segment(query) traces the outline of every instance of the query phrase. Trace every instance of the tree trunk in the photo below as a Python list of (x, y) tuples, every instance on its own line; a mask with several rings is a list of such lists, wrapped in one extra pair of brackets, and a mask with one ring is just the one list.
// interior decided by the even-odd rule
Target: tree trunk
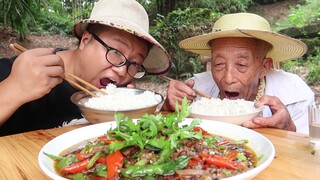
[(3, 22), (3, 29), (5, 30), (7, 27), (7, 7), (6, 0), (3, 5), (3, 15), (4, 13)]
[(7, 17), (6, 13), (4, 13), (3, 24), (3, 29), (6, 30), (7, 29), (6, 27), (7, 25), (6, 24), (7, 20), (6, 22)]

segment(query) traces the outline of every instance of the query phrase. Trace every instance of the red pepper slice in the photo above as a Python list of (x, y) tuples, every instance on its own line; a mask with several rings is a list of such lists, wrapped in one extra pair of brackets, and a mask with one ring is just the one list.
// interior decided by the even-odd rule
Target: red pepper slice
[(220, 146), (229, 144), (230, 142), (227, 140), (222, 140), (220, 141), (215, 143), (216, 146)]
[(201, 159), (196, 157), (192, 157), (189, 161), (187, 167), (193, 167), (199, 164), (202, 164), (202, 160)]
[(85, 160), (75, 163), (60, 169), (61, 172), (64, 173), (70, 173), (74, 174), (82, 171), (83, 170), (87, 169), (87, 164), (88, 164), (90, 159), (85, 159)]
[(239, 169), (243, 170), (244, 168), (245, 167), (241, 164), (237, 162), (231, 160), (226, 157), (219, 156), (213, 155), (204, 154), (200, 154), (200, 157), (204, 160), (206, 164), (215, 165), (215, 166), (225, 168), (234, 170)]
[(109, 144), (113, 142), (122, 142), (117, 140), (112, 140), (108, 139), (104, 136), (100, 136), (98, 139), (100, 140), (98, 141), (106, 142), (104, 143)]
[(93, 155), (85, 153), (79, 153), (77, 154), (76, 155), (76, 156), (79, 161), (82, 161)]
[(123, 164), (124, 160), (124, 156), (122, 154), (120, 150), (116, 151), (112, 154), (108, 156), (107, 155), (106, 161), (108, 169), (108, 179), (111, 180), (115, 180), (117, 176), (117, 171), (122, 169)]
[(106, 164), (106, 157), (99, 157), (96, 162), (99, 163)]
[(212, 135), (200, 127), (197, 126), (193, 128), (193, 131), (196, 132), (202, 132), (202, 135)]
[(232, 160), (235, 160), (237, 157), (238, 151), (234, 151), (230, 152), (230, 153), (226, 155), (226, 157)]

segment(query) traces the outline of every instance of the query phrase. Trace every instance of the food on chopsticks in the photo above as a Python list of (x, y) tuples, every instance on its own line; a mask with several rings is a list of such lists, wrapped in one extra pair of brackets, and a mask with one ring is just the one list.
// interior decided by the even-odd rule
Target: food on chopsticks
[(150, 91), (144, 91), (143, 93), (139, 94), (135, 94), (134, 92), (122, 91), (113, 84), (107, 84), (109, 85), (102, 89), (100, 89), (107, 93), (105, 94), (98, 92), (96, 97), (90, 97), (87, 101), (83, 103), (84, 106), (95, 109), (104, 110), (111, 110), (118, 111), (136, 109), (148, 107), (153, 106), (160, 103), (162, 101), (162, 97), (160, 95)]
[(193, 102), (191, 105), (191, 112), (193, 113), (205, 115), (210, 116), (224, 116), (239, 115), (253, 113), (259, 111), (259, 108), (254, 107), (254, 102), (250, 101), (247, 101), (243, 99), (232, 100), (226, 99), (212, 98), (210, 99), (206, 98), (202, 98)]
[(152, 179), (198, 179), (202, 178), (213, 179), (217, 179), (236, 175), (249, 170), (255, 167), (258, 161), (256, 155), (250, 148), (246, 146), (247, 140), (236, 141), (217, 135), (211, 134), (198, 125), (202, 122), (198, 119), (194, 119), (190, 124), (183, 124), (184, 119), (189, 115), (190, 108), (185, 98), (182, 103), (182, 108), (180, 112), (178, 109), (173, 113), (169, 114), (165, 117), (160, 114), (156, 115), (145, 114), (141, 119), (134, 121), (128, 118), (123, 118), (123, 114), (116, 114), (115, 118), (117, 126), (106, 131), (106, 134), (73, 146), (64, 151), (59, 155), (45, 154), (56, 161), (55, 166), (57, 173), (64, 177), (71, 179), (141, 179), (147, 178)]

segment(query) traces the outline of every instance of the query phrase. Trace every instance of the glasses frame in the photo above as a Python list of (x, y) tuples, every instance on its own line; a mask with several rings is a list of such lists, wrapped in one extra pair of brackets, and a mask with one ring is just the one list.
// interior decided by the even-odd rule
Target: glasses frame
[[(136, 62), (132, 62), (128, 60), (124, 54), (117, 49), (110, 46), (109, 46), (98, 37), (95, 33), (91, 33), (93, 36), (95, 40), (96, 40), (107, 49), (107, 51), (105, 55), (106, 60), (113, 66), (117, 67), (121, 67), (125, 65), (127, 65), (127, 73), (132, 77), (136, 79), (139, 79), (148, 74), (147, 73), (147, 72), (143, 65), (137, 64)], [(111, 62), (110, 61), (107, 57), (108, 57), (107, 54), (112, 50), (114, 50), (121, 54), (124, 58), (126, 60), (124, 61), (119, 64), (115, 64)], [(134, 76), (129, 73), (129, 67), (132, 65), (134, 65), (138, 67), (138, 69), (143, 70), (143, 72), (141, 70), (140, 73), (135, 74)], [(141, 75), (136, 77), (135, 75), (139, 74), (142, 73), (144, 73)], [(139, 72), (138, 70), (137, 72)]]

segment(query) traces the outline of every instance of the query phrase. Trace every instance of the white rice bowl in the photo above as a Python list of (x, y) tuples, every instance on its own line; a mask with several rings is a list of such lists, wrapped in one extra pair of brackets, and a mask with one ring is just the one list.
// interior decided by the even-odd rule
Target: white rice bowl
[(99, 92), (96, 97), (92, 97), (87, 99), (87, 101), (83, 103), (84, 106), (95, 109), (104, 110), (121, 111), (125, 110), (138, 109), (153, 106), (161, 102), (162, 98), (159, 94), (155, 94), (155, 93), (147, 90), (140, 94), (136, 94), (135, 92), (127, 92), (119, 90), (115, 85), (111, 84), (109, 84), (105, 89), (101, 89), (107, 93), (107, 95), (105, 95)]
[(190, 116), (196, 118), (214, 120), (227, 122), (239, 125), (241, 125), (245, 122), (251, 120), (255, 117), (261, 114), (264, 107), (256, 108), (253, 101), (247, 101), (243, 99), (231, 100), (227, 99), (211, 98), (212, 99), (204, 98), (199, 99), (201, 100), (194, 101), (191, 105), (191, 112)]
[(107, 96), (99, 92), (95, 91), (94, 92), (98, 97), (93, 97), (86, 93), (82, 91), (74, 93), (70, 98), (73, 103), (77, 105), (83, 117), (88, 121), (93, 124), (97, 123), (113, 121), (115, 120), (115, 115), (120, 113), (129, 118), (140, 118), (146, 113), (150, 114), (154, 114), (158, 112), (161, 107), (162, 103), (164, 99), (162, 95), (158, 93), (146, 90), (133, 88), (128, 88), (120, 87), (118, 88), (114, 85), (109, 85), (105, 88), (101, 90), (107, 92)]

